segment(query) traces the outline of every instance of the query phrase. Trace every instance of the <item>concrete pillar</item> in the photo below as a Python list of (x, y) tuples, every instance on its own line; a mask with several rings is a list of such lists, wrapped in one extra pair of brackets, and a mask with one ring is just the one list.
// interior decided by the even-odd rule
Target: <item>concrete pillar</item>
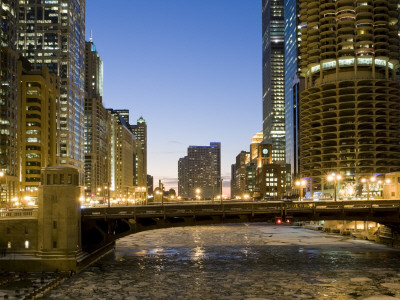
[(38, 228), (38, 255), (42, 257), (76, 257), (81, 251), (81, 215), (79, 197), (80, 199), (79, 173), (76, 169), (68, 167), (48, 167), (42, 169), (41, 178), (41, 184), (39, 188)]

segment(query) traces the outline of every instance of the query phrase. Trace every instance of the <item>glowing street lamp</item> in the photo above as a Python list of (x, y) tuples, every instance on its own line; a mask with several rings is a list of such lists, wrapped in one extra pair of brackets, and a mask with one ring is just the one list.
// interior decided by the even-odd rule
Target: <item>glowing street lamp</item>
[(201, 189), (199, 188), (198, 187), (195, 191), (196, 195), (196, 199), (199, 200), (200, 200), (200, 195)]
[(337, 182), (342, 180), (342, 176), (339, 174), (331, 173), (327, 178), (328, 182), (333, 182), (334, 186), (334, 201), (337, 201)]
[(300, 201), (302, 201), (303, 195), (303, 190), (306, 186), (307, 183), (306, 180), (300, 179), (302, 180), (296, 180), (295, 184), (298, 188), (300, 191)]
[(367, 201), (369, 201), (370, 188), (370, 184), (375, 182), (376, 180), (376, 179), (373, 175), (372, 177), (368, 179), (364, 178), (361, 179), (361, 182), (366, 184), (367, 190)]

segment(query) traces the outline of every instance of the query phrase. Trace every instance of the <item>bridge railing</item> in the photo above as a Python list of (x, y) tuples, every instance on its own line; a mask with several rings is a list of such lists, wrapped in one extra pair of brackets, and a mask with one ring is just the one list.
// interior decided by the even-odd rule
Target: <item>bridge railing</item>
[(365, 201), (355, 200), (353, 201), (301, 201), (285, 202), (279, 201), (257, 202), (233, 202), (213, 203), (205, 203), (197, 204), (195, 203), (155, 205), (141, 206), (117, 207), (104, 207), (88, 208), (82, 209), (82, 216), (91, 217), (102, 216), (106, 215), (113, 216), (130, 216), (134, 217), (141, 216), (155, 217), (164, 216), (210, 215), (231, 214), (246, 214), (250, 213), (254, 214), (269, 213), (287, 213), (300, 211), (305, 212), (313, 212), (330, 210), (355, 210), (372, 209), (376, 210), (388, 208), (400, 208), (400, 200), (375, 200)]

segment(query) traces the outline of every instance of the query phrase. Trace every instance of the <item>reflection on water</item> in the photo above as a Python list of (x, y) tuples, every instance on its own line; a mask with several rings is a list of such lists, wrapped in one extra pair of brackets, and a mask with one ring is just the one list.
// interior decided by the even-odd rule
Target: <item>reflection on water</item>
[[(385, 246), (334, 236), (292, 227), (261, 224), (206, 226), (165, 229), (146, 232), (129, 236), (118, 242), (115, 251), (85, 271), (77, 275), (67, 284), (52, 292), (48, 299), (56, 298), (67, 290), (76, 298), (93, 298), (94, 293), (102, 291), (111, 299), (132, 296), (138, 299), (217, 299), (221, 298), (238, 299), (248, 298), (285, 299), (301, 298), (308, 299), (351, 299), (373, 295), (396, 295), (400, 297), (400, 251)], [(118, 294), (107, 288), (110, 284), (117, 287)]]

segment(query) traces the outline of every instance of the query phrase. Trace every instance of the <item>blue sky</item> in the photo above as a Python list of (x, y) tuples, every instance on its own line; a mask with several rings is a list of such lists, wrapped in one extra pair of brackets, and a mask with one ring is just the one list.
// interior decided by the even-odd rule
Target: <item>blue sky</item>
[(88, 41), (92, 29), (93, 40), (104, 63), (104, 103), (107, 108), (130, 109), (131, 124), (142, 115), (148, 124), (148, 173), (154, 176), (155, 186), (161, 178), (167, 188), (177, 188), (177, 163), (179, 158), (185, 156), (189, 145), (208, 145), (213, 141), (222, 142), (222, 174), (225, 179), (223, 192), (229, 194), (230, 167), (241, 150), (248, 150), (251, 136), (262, 129), (261, 26), (261, 1), (253, 0), (86, 0), (86, 36)]

